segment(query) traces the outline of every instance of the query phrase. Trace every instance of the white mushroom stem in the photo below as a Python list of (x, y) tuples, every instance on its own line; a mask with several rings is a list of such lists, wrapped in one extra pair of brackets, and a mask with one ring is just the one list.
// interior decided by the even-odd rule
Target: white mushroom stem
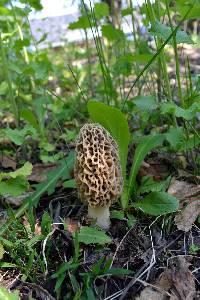
[(88, 216), (96, 220), (96, 224), (101, 228), (105, 230), (108, 230), (110, 226), (110, 217), (109, 206), (107, 207), (102, 207), (98, 206), (94, 207), (88, 206)]

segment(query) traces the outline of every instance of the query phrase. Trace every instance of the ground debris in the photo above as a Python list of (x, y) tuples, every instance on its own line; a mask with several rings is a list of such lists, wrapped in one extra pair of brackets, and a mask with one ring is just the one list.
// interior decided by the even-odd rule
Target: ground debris
[(192, 228), (192, 225), (195, 221), (200, 213), (200, 201), (197, 201), (197, 200), (190, 203), (176, 215), (175, 220), (176, 225), (178, 229), (187, 232)]
[(145, 285), (147, 285), (142, 291), (138, 297), (136, 297), (136, 300), (168, 300), (166, 299), (173, 300), (191, 300), (196, 299), (197, 293), (195, 287), (195, 279), (193, 275), (189, 269), (189, 263), (184, 256), (178, 256), (173, 259), (173, 264), (161, 274), (159, 280), (154, 285), (143, 282), (141, 282)]

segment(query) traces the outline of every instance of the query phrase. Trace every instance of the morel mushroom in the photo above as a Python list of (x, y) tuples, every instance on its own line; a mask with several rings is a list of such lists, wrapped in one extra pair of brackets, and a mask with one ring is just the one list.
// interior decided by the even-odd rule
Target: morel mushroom
[(98, 124), (85, 124), (81, 129), (76, 142), (76, 157), (74, 173), (78, 191), (79, 198), (84, 202), (88, 204), (88, 216), (96, 220), (96, 224), (103, 229), (108, 229), (110, 225), (110, 216), (109, 207), (121, 194), (123, 186), (123, 182), (119, 158), (119, 152), (117, 144), (107, 130)]

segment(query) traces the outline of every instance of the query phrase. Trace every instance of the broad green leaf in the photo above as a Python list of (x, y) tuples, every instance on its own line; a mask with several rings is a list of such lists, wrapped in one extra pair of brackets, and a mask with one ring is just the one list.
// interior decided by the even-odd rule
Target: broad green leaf
[[(200, 2), (199, 4), (197, 0), (195, 4), (192, 8), (191, 8), (189, 13), (186, 17), (185, 20), (195, 19), (199, 19), (200, 13)], [(189, 10), (190, 6), (194, 1), (188, 1), (188, 2), (184, 0), (183, 2), (177, 5), (177, 9), (180, 14), (181, 14), (181, 18), (183, 18), (187, 12)]]
[(4, 195), (19, 196), (26, 192), (29, 187), (29, 183), (28, 182), (24, 177), (21, 176), (17, 176), (19, 177), (9, 179), (5, 181), (1, 181), (0, 184), (0, 195)]
[(188, 109), (184, 109), (178, 106), (174, 103), (162, 103), (161, 106), (161, 113), (164, 114), (169, 114), (174, 115), (177, 117), (181, 117), (186, 120), (188, 121), (193, 119), (196, 115), (196, 113), (200, 111), (200, 107), (199, 103), (193, 103)]
[(29, 125), (27, 125), (22, 129), (13, 129), (9, 128), (3, 129), (3, 131), (7, 138), (8, 138), (14, 143), (17, 145), (22, 145), (24, 142), (27, 135), (33, 135), (33, 137), (36, 133), (36, 129)]
[[(172, 31), (170, 27), (163, 24), (157, 20), (152, 24), (150, 31), (151, 34), (163, 39), (163, 40), (167, 40), (172, 32)], [(177, 30), (176, 35), (176, 40), (177, 44), (182, 43), (193, 44), (193, 42), (191, 38), (186, 32), (179, 30)], [(169, 44), (173, 44), (173, 38), (171, 38), (169, 42)]]
[(125, 181), (126, 179), (126, 166), (128, 150), (128, 147), (130, 139), (130, 134), (129, 132), (128, 123), (123, 113), (118, 109), (107, 105), (100, 102), (90, 101), (89, 101), (87, 106), (90, 117), (94, 122), (98, 123), (108, 130), (111, 134), (117, 143), (119, 148), (121, 165), (122, 169), (122, 173), (124, 178)]
[(31, 175), (33, 166), (32, 165), (30, 162), (26, 162), (22, 167), (13, 172), (8, 173), (8, 174), (11, 178), (15, 178), (19, 176), (23, 176), (26, 177), (30, 175)]
[(156, 216), (157, 216), (173, 212), (177, 210), (179, 206), (179, 203), (177, 199), (173, 196), (163, 192), (152, 192), (142, 200), (138, 201), (134, 206), (137, 208), (139, 208), (144, 212), (151, 215)]
[(171, 178), (171, 176), (169, 176), (166, 180), (158, 181), (154, 181), (152, 177), (146, 176), (145, 176), (142, 178), (141, 185), (137, 191), (137, 193), (141, 193), (141, 194), (145, 193), (154, 192), (165, 192), (166, 190), (169, 186)]
[(155, 98), (156, 97), (150, 96), (139, 95), (139, 96), (134, 97), (132, 100), (135, 105), (142, 111), (150, 111), (156, 109), (158, 105)]
[(165, 133), (166, 139), (170, 144), (172, 148), (177, 148), (177, 146), (182, 144), (184, 142), (185, 138), (184, 134), (183, 129), (182, 127), (174, 128), (176, 127), (171, 127), (167, 133)]
[(104, 37), (109, 41), (111, 42), (116, 41), (122, 39), (126, 38), (125, 37), (125, 36), (122, 30), (114, 28), (111, 24), (104, 24), (106, 25), (102, 25), (102, 33), (103, 37)]
[(16, 292), (11, 293), (5, 288), (4, 287), (0, 287), (0, 299), (3, 300), (19, 300), (19, 291), (14, 291)]
[(25, 120), (32, 126), (36, 129), (37, 129), (38, 131), (39, 127), (38, 121), (34, 113), (29, 109), (22, 109), (20, 112), (21, 119), (22, 117)]
[(64, 182), (63, 183), (63, 187), (68, 188), (76, 188), (76, 184), (74, 179), (70, 179)]
[(122, 220), (124, 219), (124, 211), (122, 211), (112, 210), (111, 213), (111, 218)]
[(133, 13), (134, 9), (135, 8), (129, 7), (126, 8), (121, 10), (121, 14), (123, 17), (129, 15), (131, 15)]
[(90, 23), (87, 16), (80, 16), (78, 20), (75, 22), (69, 24), (68, 29), (72, 30), (79, 29), (85, 29), (90, 28)]
[(96, 19), (102, 19), (100, 18), (105, 17), (109, 16), (109, 7), (107, 3), (95, 3), (94, 6), (94, 12)]
[(78, 238), (79, 242), (81, 242), (85, 244), (104, 244), (109, 243), (111, 242), (111, 238), (105, 234), (106, 233), (95, 228), (86, 226), (82, 226), (79, 233), (78, 234)]
[(127, 207), (129, 198), (130, 198), (132, 190), (135, 189), (135, 182), (138, 171), (143, 160), (150, 150), (161, 145), (163, 143), (165, 136), (161, 134), (155, 134), (157, 135), (146, 136), (144, 137), (137, 147), (135, 152), (134, 159), (131, 169), (127, 190), (125, 189), (123, 194), (122, 197), (122, 205), (125, 209)]

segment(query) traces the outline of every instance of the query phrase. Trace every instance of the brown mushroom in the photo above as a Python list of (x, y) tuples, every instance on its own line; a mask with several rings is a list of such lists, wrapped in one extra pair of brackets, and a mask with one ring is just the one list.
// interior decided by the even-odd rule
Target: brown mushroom
[(109, 208), (112, 203), (117, 200), (121, 194), (123, 186), (123, 182), (119, 158), (119, 152), (117, 144), (107, 130), (98, 124), (85, 124), (81, 129), (76, 142), (76, 158), (74, 171), (79, 197), (83, 202), (88, 204), (88, 216), (96, 220), (96, 224), (103, 229), (108, 229), (110, 225), (110, 215)]

